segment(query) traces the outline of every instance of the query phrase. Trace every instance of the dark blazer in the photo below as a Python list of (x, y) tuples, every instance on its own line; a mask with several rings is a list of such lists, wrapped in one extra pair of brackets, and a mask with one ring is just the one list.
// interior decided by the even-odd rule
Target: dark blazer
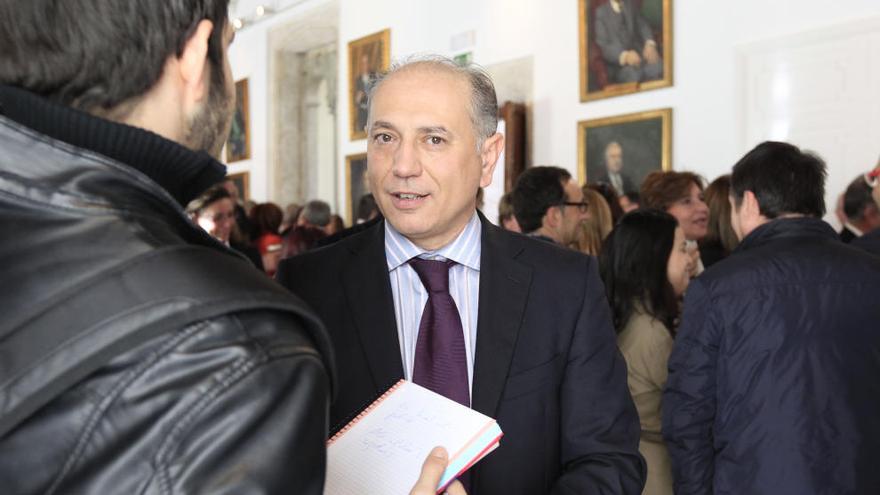
[(858, 237), (856, 234), (845, 225), (844, 225), (839, 234), (841, 241), (848, 244)]
[(851, 245), (867, 251), (876, 255), (880, 255), (880, 227), (869, 232), (858, 238), (852, 240)]
[[(639, 427), (637, 415), (627, 388), (625, 364), (619, 353), (595, 259), (495, 227), (481, 216), (483, 222), (478, 326), (472, 395), (472, 408), (497, 419), (504, 433), (500, 448), (473, 468), (471, 495), (566, 493), (640, 493), (646, 468), (638, 452)], [(384, 247), (384, 222), (330, 246), (282, 261), (276, 278), (309, 303), (325, 322), (338, 355), (339, 393), (331, 409), (331, 426), (344, 422), (404, 375)]]
[(668, 365), (669, 373), (662, 404), (663, 432), (672, 461), (676, 495), (744, 494), (757, 495), (880, 494), (880, 473), (875, 459), (880, 448), (880, 354), (880, 260), (840, 241), (835, 231), (819, 218), (775, 219), (749, 233), (732, 253), (692, 281), (687, 290), (682, 318)]

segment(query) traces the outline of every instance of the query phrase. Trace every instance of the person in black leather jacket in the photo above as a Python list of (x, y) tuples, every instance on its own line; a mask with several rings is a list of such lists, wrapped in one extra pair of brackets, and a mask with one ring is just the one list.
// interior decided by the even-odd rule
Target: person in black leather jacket
[(328, 406), (332, 390), (332, 357), (323, 326), (304, 305), (195, 225), (184, 214), (181, 206), (224, 177), (225, 169), (215, 159), (226, 138), (234, 95), (226, 51), (233, 34), (227, 20), (228, 0), (130, 2), (114, 0), (28, 1), (0, 0), (0, 221), (5, 234), (0, 242), (0, 307), (4, 309), (0, 325), (0, 493), (322, 493)]

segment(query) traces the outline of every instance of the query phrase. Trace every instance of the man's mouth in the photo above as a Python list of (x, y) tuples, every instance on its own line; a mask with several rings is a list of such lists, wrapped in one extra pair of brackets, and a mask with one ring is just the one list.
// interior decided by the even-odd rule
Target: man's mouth
[(392, 195), (401, 200), (415, 200), (423, 198), (428, 195), (421, 195), (413, 193), (393, 193)]

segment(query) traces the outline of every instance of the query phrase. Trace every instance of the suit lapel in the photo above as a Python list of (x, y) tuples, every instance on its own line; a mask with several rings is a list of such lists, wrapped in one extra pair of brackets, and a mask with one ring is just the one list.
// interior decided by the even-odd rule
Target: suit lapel
[(502, 239), (503, 233), (496, 227), (488, 222), (481, 214), (482, 228), (482, 239), (477, 339), (473, 379), (472, 408), (491, 417), (495, 416), (500, 398), (502, 394), (515, 348), (525, 306), (528, 297), (532, 274), (531, 268), (519, 262), (515, 258), (523, 248), (520, 244)]
[(379, 222), (365, 234), (363, 243), (352, 248), (352, 257), (343, 271), (343, 284), (346, 298), (352, 313), (352, 319), (359, 337), (377, 393), (382, 392), (404, 376), (400, 350), (384, 244), (384, 222)]

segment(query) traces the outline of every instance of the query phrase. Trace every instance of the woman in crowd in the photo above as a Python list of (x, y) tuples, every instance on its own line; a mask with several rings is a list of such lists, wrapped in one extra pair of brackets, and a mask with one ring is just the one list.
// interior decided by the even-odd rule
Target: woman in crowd
[(708, 227), (709, 209), (704, 200), (703, 193), (703, 178), (691, 172), (663, 171), (657, 171), (649, 174), (643, 181), (640, 192), (641, 204), (642, 208), (650, 208), (662, 210), (674, 216), (680, 225), (689, 244), (690, 253), (695, 262), (692, 276), (696, 276), (705, 269), (700, 259), (697, 243), (706, 236)]
[(220, 242), (248, 258), (259, 270), (263, 270), (262, 260), (257, 249), (242, 241), (243, 235), (237, 232), (237, 227), (235, 217), (235, 205), (229, 191), (221, 184), (209, 188), (187, 206), (186, 210), (193, 222), (198, 225), (209, 234)]
[(612, 212), (610, 207), (604, 196), (589, 185), (585, 185), (582, 189), (584, 194), (584, 201), (588, 203), (588, 219), (584, 223), (579, 235), (578, 244), (575, 248), (588, 255), (598, 256), (601, 250), (602, 244), (613, 228)]
[(625, 214), (606, 240), (599, 258), (600, 270), (612, 310), (613, 322), (618, 335), (618, 344), (627, 364), (629, 388), (640, 418), (641, 434), (639, 449), (648, 464), (647, 481), (643, 493), (647, 495), (673, 494), (670, 458), (661, 434), (661, 399), (667, 376), (667, 362), (672, 349), (676, 323), (679, 316), (680, 299), (689, 282), (693, 261), (688, 252), (684, 231), (672, 215), (658, 210), (639, 210)]
[(731, 207), (729, 196), (731, 178), (729, 174), (718, 177), (705, 190), (705, 200), (709, 208), (709, 216), (706, 236), (699, 243), (700, 257), (703, 265), (707, 268), (730, 254), (739, 242), (731, 224)]
[(250, 220), (257, 234), (255, 245), (260, 253), (265, 272), (270, 276), (274, 275), (281, 257), (282, 240), (278, 233), (283, 217), (283, 211), (273, 203), (262, 203), (253, 207), (250, 213)]

